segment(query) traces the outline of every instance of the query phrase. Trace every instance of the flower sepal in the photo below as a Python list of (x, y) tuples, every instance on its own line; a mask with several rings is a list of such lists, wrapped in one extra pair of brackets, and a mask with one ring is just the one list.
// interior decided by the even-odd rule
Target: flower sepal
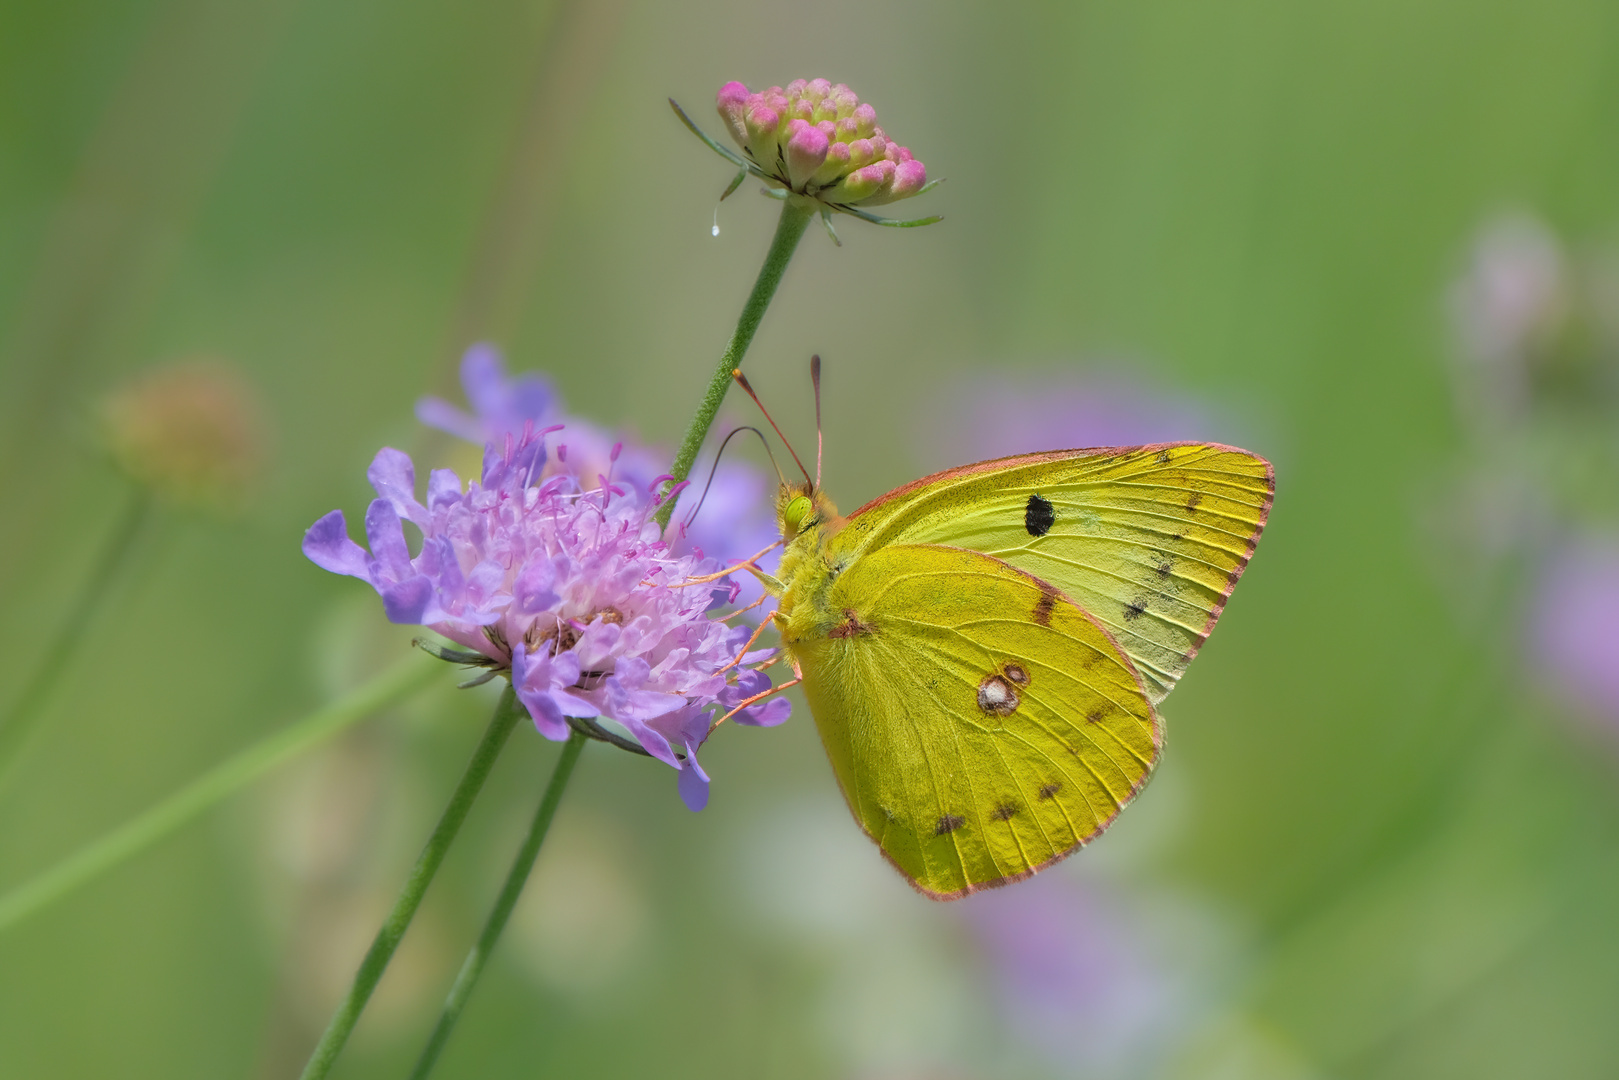
[[(690, 118), (673, 98), (668, 98), (669, 103), (679, 119), (695, 136), (716, 153), (741, 169), (761, 179), (769, 180), (773, 179), (759, 167), (710, 137)], [(733, 190), (740, 183), (735, 181), (729, 190)]]

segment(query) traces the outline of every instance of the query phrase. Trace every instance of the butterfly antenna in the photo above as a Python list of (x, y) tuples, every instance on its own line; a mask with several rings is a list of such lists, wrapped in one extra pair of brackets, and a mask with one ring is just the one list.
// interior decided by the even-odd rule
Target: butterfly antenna
[(823, 441), (821, 417), (821, 359), (818, 354), (813, 354), (811, 360), (811, 373), (814, 395), (817, 442), (817, 466), (815, 480), (815, 488), (818, 492), (821, 487)]
[(810, 475), (774, 420), (767, 411), (744, 375), (737, 369), (733, 369), (732, 377), (750, 397), (760, 409), (762, 413), (781, 439), (803, 474), (807, 482), (811, 480)]
[(750, 426), (741, 426), (731, 431), (721, 443), (716, 454), (716, 458), (697, 504), (683, 524), (683, 527), (689, 527), (695, 519), (703, 504), (715, 478), (723, 454), (729, 442), (734, 436), (743, 431), (750, 431), (759, 437), (781, 482), (785, 485), (785, 480), (772, 454), (767, 440), (757, 428)]

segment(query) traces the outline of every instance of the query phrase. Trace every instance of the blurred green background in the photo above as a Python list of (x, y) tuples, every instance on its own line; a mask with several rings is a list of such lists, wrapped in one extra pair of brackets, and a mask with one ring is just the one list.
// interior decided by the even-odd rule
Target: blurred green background
[[(439, 1069), (444, 1077), (1594, 1077), (1619, 1075), (1619, 754), (1524, 672), (1514, 602), (1461, 603), (1441, 570), (1460, 557), (1424, 523), (1471, 449), (1452, 394), (1445, 296), (1480, 225), (1503, 208), (1527, 207), (1568, 237), (1604, 237), (1619, 219), (1619, 6), (1595, 1), (782, 4), (379, 0), (62, 0), (0, 7), (0, 701), (11, 701), (131, 494), (96, 447), (95, 405), (144, 368), (204, 356), (237, 366), (258, 389), (272, 438), (268, 476), (236, 518), (165, 511), (78, 648), (45, 730), (0, 795), (0, 890), (16, 885), (239, 748), (329, 699), (409, 649), (367, 589), (304, 561), (301, 532), (327, 509), (363, 510), (365, 467), (380, 444), (466, 464), (411, 417), (421, 393), (456, 395), (455, 362), (472, 340), (497, 341), (515, 368), (547, 371), (574, 412), (671, 446), (684, 427), (762, 258), (777, 205), (743, 189), (710, 217), (730, 171), (682, 130), (663, 101), (673, 95), (715, 134), (714, 90), (822, 75), (850, 84), (945, 185), (903, 209), (946, 214), (940, 226), (897, 232), (840, 220), (841, 250), (812, 228), (748, 358), (753, 381), (800, 446), (814, 438), (804, 359), (826, 357), (827, 484), (846, 510), (973, 445), (975, 410), (949, 407), (951, 386), (1066, 386), (1099, 370), (1206, 409), (1214, 429), (1277, 462), (1279, 499), (1254, 563), (1209, 645), (1168, 704), (1169, 756), (1145, 797), (1095, 846), (1033, 882), (947, 906), (914, 896), (848, 820), (803, 704), (783, 729), (729, 731), (704, 751), (715, 795), (702, 815), (681, 807), (668, 769), (600, 746), (588, 749), (519, 915)], [(284, 1077), (296, 1075), (476, 740), (492, 698), (455, 690), (442, 685), (291, 765), (150, 852), (0, 936), (0, 1077)], [(335, 1076), (401, 1076), (409, 1067), (530, 813), (557, 748), (520, 728)], [(994, 945), (1008, 929), (1086, 935), (1073, 971), (1018, 981)], [(1512, 591), (1510, 567), (1461, 592)]]

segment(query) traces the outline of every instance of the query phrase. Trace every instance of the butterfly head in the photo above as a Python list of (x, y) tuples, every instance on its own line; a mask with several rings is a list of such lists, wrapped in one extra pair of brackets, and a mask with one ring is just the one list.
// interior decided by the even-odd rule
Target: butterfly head
[(779, 487), (776, 502), (778, 526), (784, 539), (790, 542), (802, 533), (837, 517), (836, 507), (807, 480), (802, 483), (784, 483)]

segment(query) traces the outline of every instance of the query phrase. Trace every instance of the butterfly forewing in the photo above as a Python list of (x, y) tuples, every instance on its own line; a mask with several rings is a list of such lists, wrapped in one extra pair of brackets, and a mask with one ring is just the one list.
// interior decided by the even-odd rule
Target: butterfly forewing
[(1274, 472), (1266, 460), (1234, 448), (1212, 444), (1165, 444), (1156, 446), (1060, 451), (979, 463), (928, 477), (883, 496), (855, 513), (827, 545), (835, 561), (862, 559), (887, 545), (929, 543), (982, 551), (1053, 584), (1104, 626), (1135, 663), (1155, 705), (1168, 694), (1206, 638), (1253, 551), (1273, 499)]
[(1102, 629), (1053, 586), (992, 557), (949, 547), (906, 544), (874, 549), (837, 575), (827, 596), (841, 623), (791, 642), (821, 737), (854, 815), (897, 868), (932, 897), (949, 898), (1027, 876), (1076, 849), (1107, 825), (1140, 788), (1158, 759), (1162, 741), (1158, 720), (1139, 674)]

